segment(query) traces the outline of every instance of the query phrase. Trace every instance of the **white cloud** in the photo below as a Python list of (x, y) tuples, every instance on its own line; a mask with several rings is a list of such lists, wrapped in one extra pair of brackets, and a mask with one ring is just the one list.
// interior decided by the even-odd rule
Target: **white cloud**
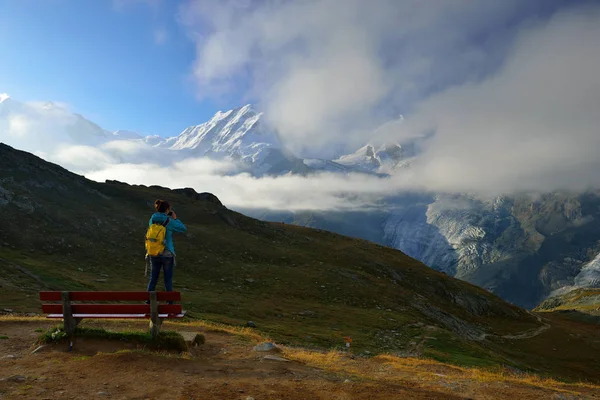
[(105, 143), (100, 146), (105, 150), (114, 152), (118, 154), (131, 155), (135, 155), (143, 152), (150, 147), (141, 140), (113, 140)]
[(216, 194), (228, 207), (249, 209), (300, 210), (348, 210), (365, 209), (371, 206), (383, 196), (394, 194), (405, 183), (398, 178), (394, 179), (369, 176), (362, 174), (345, 175), (329, 173), (324, 173), (307, 176), (292, 175), (270, 176), (258, 178), (245, 173), (238, 173), (239, 168), (232, 160), (215, 160), (204, 157), (191, 157), (180, 159), (181, 153), (173, 151), (165, 151), (165, 155), (171, 153), (172, 159), (159, 156), (155, 148), (150, 152), (142, 151), (143, 156), (139, 156), (140, 143), (135, 141), (113, 141), (98, 147), (79, 145), (66, 145), (51, 153), (41, 154), (46, 159), (58, 163), (77, 173), (101, 182), (108, 179), (115, 179), (132, 184), (159, 185), (174, 188), (191, 187), (200, 192), (207, 191)]
[(519, 190), (549, 191), (559, 189), (582, 190), (591, 186), (600, 187), (600, 104), (600, 7), (585, 8), (562, 13), (549, 21), (523, 32), (499, 73), (480, 83), (466, 84), (451, 88), (422, 102), (412, 116), (389, 133), (392, 137), (431, 130), (436, 132), (423, 153), (414, 165), (418, 180), (427, 187), (440, 191), (471, 191), (503, 193)]
[(230, 170), (231, 166), (225, 163), (202, 158), (203, 159), (190, 159), (168, 166), (163, 166), (156, 164), (119, 164), (85, 174), (88, 178), (100, 181), (108, 179), (117, 179), (125, 182), (150, 185), (160, 185), (173, 188), (182, 187), (191, 187), (200, 192), (206, 191), (216, 194), (223, 203), (232, 208), (287, 210), (346, 210), (365, 209), (372, 206), (381, 196), (393, 194), (397, 189), (389, 178), (378, 178), (361, 174), (344, 175), (324, 173), (308, 177), (293, 175), (256, 178), (247, 174), (221, 175)]
[(98, 148), (90, 146), (78, 145), (60, 147), (56, 152), (55, 152), (48, 156), (50, 160), (55, 162), (67, 168), (78, 172), (81, 171), (86, 171), (91, 169), (106, 168), (116, 163), (116, 160)]
[(26, 115), (20, 114), (16, 114), (14, 115), (10, 115), (7, 119), (7, 134), (16, 138), (25, 138), (32, 129), (31, 124), (29, 120)]
[[(373, 2), (358, 0), (310, 0), (299, 2), (264, 2), (234, 1), (212, 2), (199, 0), (188, 2), (182, 13), (183, 21), (197, 41), (197, 57), (194, 68), (200, 94), (205, 96), (229, 89), (239, 90), (240, 82), (251, 81), (251, 95), (257, 98), (278, 130), (283, 135), (292, 149), (317, 151), (324, 146), (342, 141), (350, 147), (363, 144), (369, 138), (364, 134), (376, 124), (388, 120), (390, 111), (397, 115), (399, 107), (408, 108), (414, 100), (450, 84), (484, 76), (496, 67), (512, 35), (503, 28), (526, 9), (535, 9), (543, 2), (535, 1), (527, 3), (515, 0), (496, 0), (437, 2), (433, 3), (414, 0), (380, 0)], [(495, 34), (484, 42), (472, 39), (490, 32)]]
[(66, 106), (60, 103), (40, 102), (20, 103), (16, 101), (4, 102), (0, 103), (0, 141), (23, 150), (32, 152), (39, 151), (50, 153), (67, 144), (84, 144), (95, 145), (107, 140), (104, 136), (108, 133), (80, 116), (71, 113)]
[(219, 175), (235, 173), (238, 168), (231, 160), (214, 160), (207, 158), (186, 158), (186, 159), (173, 163), (173, 168), (176, 173), (186, 175), (184, 176), (207, 175)]

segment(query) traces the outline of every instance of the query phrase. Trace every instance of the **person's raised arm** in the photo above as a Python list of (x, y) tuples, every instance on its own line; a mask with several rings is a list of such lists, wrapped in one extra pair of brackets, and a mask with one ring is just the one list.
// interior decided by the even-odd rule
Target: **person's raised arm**
[(187, 228), (186, 227), (181, 221), (177, 219), (177, 215), (174, 211), (171, 216), (170, 215), (171, 220), (169, 224), (168, 223), (167, 228), (175, 232), (177, 232), (181, 233), (186, 232)]

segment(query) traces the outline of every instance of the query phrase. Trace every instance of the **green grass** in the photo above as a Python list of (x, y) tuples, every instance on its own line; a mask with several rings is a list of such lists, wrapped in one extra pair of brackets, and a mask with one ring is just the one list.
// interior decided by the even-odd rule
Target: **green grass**
[[(75, 336), (78, 337), (135, 343), (145, 345), (152, 349), (159, 350), (168, 350), (182, 352), (187, 351), (187, 346), (184, 339), (179, 333), (172, 331), (160, 331), (157, 340), (153, 339), (150, 332), (132, 331), (111, 331), (100, 328), (78, 327), (75, 332)], [(62, 327), (55, 327), (43, 333), (39, 338), (39, 342), (47, 344), (60, 342), (66, 340), (66, 334), (62, 331)]]
[(431, 335), (432, 339), (426, 340), (424, 344), (424, 355), (438, 361), (468, 367), (493, 367), (501, 364), (503, 360), (469, 341), (459, 339), (445, 332), (441, 332)]
[(4, 335), (0, 335), (0, 340), (5, 339), (9, 339), (9, 337)]

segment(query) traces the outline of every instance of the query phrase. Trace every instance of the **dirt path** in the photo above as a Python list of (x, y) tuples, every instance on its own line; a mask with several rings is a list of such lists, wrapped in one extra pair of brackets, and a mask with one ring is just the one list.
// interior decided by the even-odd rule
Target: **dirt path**
[(493, 337), (505, 339), (530, 339), (539, 335), (551, 328), (551, 325), (544, 322), (540, 316), (529, 312), (529, 314), (536, 318), (538, 322), (542, 324), (542, 326), (535, 328), (531, 330), (522, 332), (517, 334), (510, 334), (501, 336), (497, 335), (484, 333), (480, 335), (479, 340), (483, 340), (489, 337)]
[(538, 328), (528, 331), (517, 334), (511, 335), (505, 335), (501, 338), (508, 339), (529, 339), (539, 335), (550, 328), (552, 328), (550, 324), (544, 322), (541, 316), (532, 313), (528, 311), (529, 314), (537, 319), (537, 321), (543, 325)]
[(544, 324), (544, 325), (536, 329), (529, 331), (528, 331), (513, 335), (507, 335), (501, 336), (502, 338), (507, 339), (529, 339), (539, 335), (551, 327), (549, 324)]
[[(370, 376), (362, 376), (334, 373), (295, 362), (270, 361), (263, 359), (264, 354), (252, 351), (253, 344), (240, 337), (217, 331), (202, 331), (206, 337), (206, 345), (193, 350), (189, 356), (164, 355), (137, 350), (132, 344), (78, 338), (73, 352), (66, 351), (66, 346), (47, 346), (32, 354), (40, 329), (45, 329), (55, 324), (42, 320), (21, 322), (0, 320), (0, 337), (9, 337), (0, 341), (0, 399), (170, 399), (239, 399), (243, 400), (284, 399), (289, 400), (312, 399), (498, 399), (505, 398), (534, 399), (553, 398), (554, 392), (537, 388), (511, 387), (503, 383), (483, 382), (447, 382), (441, 369), (435, 382), (423, 382), (419, 376), (405, 376), (400, 384), (377, 378), (377, 373), (385, 373), (384, 368)], [(86, 326), (101, 325), (108, 329), (145, 329), (146, 323), (90, 322)], [(565, 399), (577, 397), (559, 397)]]
[(0, 263), (1, 261), (3, 265), (7, 266), (12, 267), (35, 281), (43, 287), (45, 287), (48, 285), (41, 278), (27, 270), (27, 269), (15, 263), (2, 258), (0, 258)]

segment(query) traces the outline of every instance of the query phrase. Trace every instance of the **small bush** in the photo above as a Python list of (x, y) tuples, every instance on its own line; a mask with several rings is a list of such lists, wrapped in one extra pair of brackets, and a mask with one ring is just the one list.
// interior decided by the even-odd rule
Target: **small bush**
[[(172, 331), (160, 331), (157, 340), (153, 340), (150, 332), (132, 331), (124, 331), (120, 332), (108, 331), (101, 328), (94, 328), (78, 327), (75, 331), (75, 336), (90, 338), (110, 340), (127, 342), (143, 344), (149, 348), (159, 350), (173, 350), (181, 352), (187, 351), (187, 346), (184, 339), (179, 333)], [(62, 341), (68, 336), (61, 327), (55, 327), (43, 333), (39, 338), (39, 342), (44, 343), (54, 343)]]
[(39, 339), (39, 342), (42, 343), (46, 344), (51, 343), (58, 342), (67, 337), (67, 335), (60, 326), (59, 326), (52, 328), (47, 331), (43, 332)]

